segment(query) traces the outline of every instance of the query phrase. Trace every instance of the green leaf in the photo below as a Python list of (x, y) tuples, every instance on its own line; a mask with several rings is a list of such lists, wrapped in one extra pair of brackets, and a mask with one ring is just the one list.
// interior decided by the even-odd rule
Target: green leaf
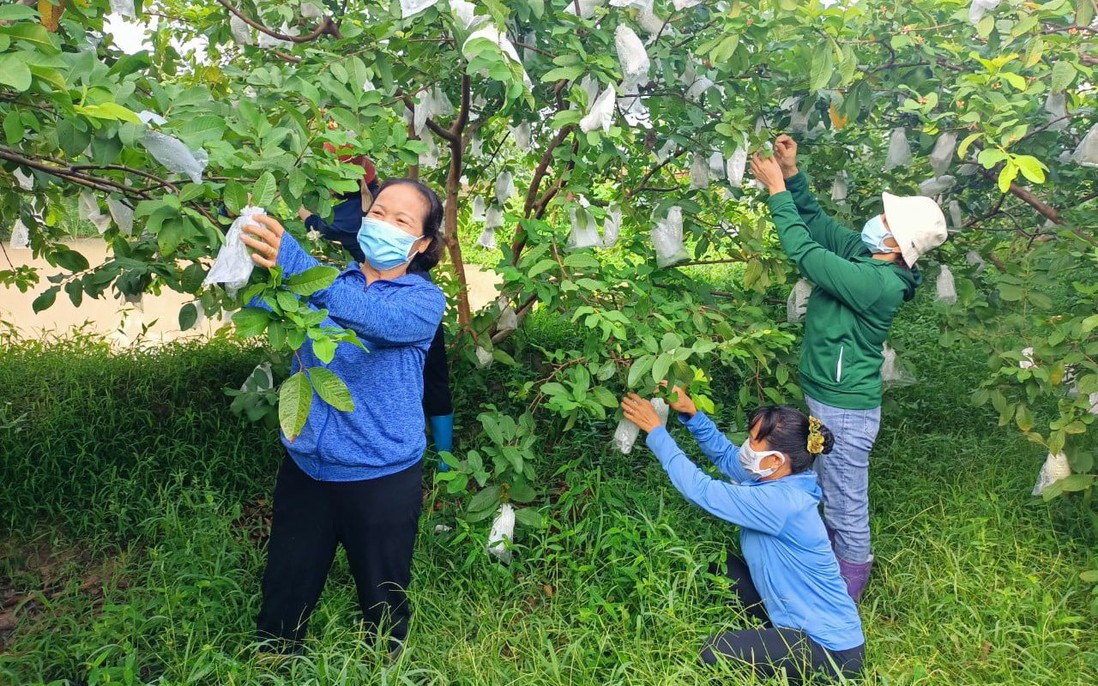
[(1076, 70), (1073, 64), (1065, 59), (1060, 59), (1054, 64), (1051, 75), (1051, 83), (1050, 87), (1053, 92), (1063, 91), (1074, 81), (1076, 74)]
[(1043, 183), (1045, 180), (1045, 173), (1046, 167), (1035, 157), (1027, 155), (1018, 155), (1013, 158), (1013, 160), (1027, 180), (1033, 183)]
[(473, 495), (468, 504), (467, 511), (474, 512), (492, 511), (498, 506), (501, 489), (499, 485), (492, 485), (480, 491)]
[(12, 3), (0, 7), (0, 21), (19, 21), (36, 18), (36, 12), (31, 8), (25, 5)]
[(213, 115), (202, 115), (188, 121), (179, 129), (181, 136), (193, 145), (200, 146), (212, 140), (217, 140), (221, 139), (227, 126), (225, 118)]
[[(528, 508), (515, 509), (515, 514), (516, 522), (527, 528), (536, 529), (542, 529), (545, 525), (545, 521), (541, 514), (536, 509)], [(526, 501), (518, 501), (521, 502), (528, 502)]]
[(180, 309), (178, 317), (179, 327), (181, 331), (186, 331), (192, 328), (198, 320), (198, 310), (194, 303), (187, 303)]
[(329, 369), (324, 367), (313, 367), (308, 370), (313, 388), (321, 399), (336, 409), (342, 412), (349, 412), (354, 411), (355, 407), (350, 391), (345, 382)]
[(634, 361), (630, 368), (627, 378), (627, 386), (630, 388), (636, 388), (637, 384), (641, 378), (650, 371), (655, 361), (655, 357), (651, 355), (646, 355)]
[(312, 346), (313, 352), (323, 363), (330, 364), (334, 357), (338, 344), (329, 337), (324, 337), (314, 339)]
[(575, 66), (559, 67), (550, 70), (543, 75), (540, 80), (543, 83), (551, 83), (560, 80), (566, 80), (570, 81), (582, 76), (585, 70), (583, 65), (573, 65)]
[(0, 33), (10, 36), (14, 40), (25, 41), (34, 45), (42, 52), (48, 55), (55, 55), (59, 53), (60, 49), (46, 29), (39, 24), (25, 23), (19, 23), (8, 26), (0, 26)]
[(1087, 317), (1083, 320), (1080, 326), (1080, 332), (1084, 335), (1088, 334), (1098, 326), (1098, 313)]
[(816, 91), (826, 87), (830, 81), (834, 70), (834, 60), (832, 50), (830, 44), (825, 41), (821, 41), (817, 47), (813, 54), (810, 76), (810, 90)]
[(294, 441), (307, 421), (312, 404), (313, 390), (308, 379), (303, 372), (299, 371), (291, 376), (283, 383), (279, 393), (279, 404), (278, 413), (280, 427), (283, 433), (290, 442)]
[(657, 384), (666, 379), (667, 374), (674, 359), (672, 355), (668, 353), (661, 353), (656, 359), (653, 365), (651, 374), (653, 381)]
[(277, 184), (272, 173), (268, 171), (263, 173), (253, 186), (252, 192), (251, 205), (258, 207), (268, 207), (274, 202), (277, 189)]
[(47, 309), (53, 305), (59, 290), (59, 286), (54, 285), (34, 299), (32, 305), (32, 309), (36, 314)]
[(17, 112), (9, 111), (7, 115), (4, 117), (3, 128), (7, 144), (10, 146), (16, 145), (23, 140), (25, 133), (25, 128), (20, 117)]
[(1019, 170), (1018, 165), (1012, 160), (1008, 160), (1000, 172), (998, 178), (998, 187), (1003, 194), (1009, 191), (1011, 183), (1017, 178)]
[(234, 215), (239, 215), (242, 210), (247, 204), (248, 200), (247, 195), (247, 191), (243, 185), (235, 181), (228, 181), (225, 185), (223, 193), (223, 202), (230, 213)]
[(24, 92), (31, 87), (32, 75), (22, 53), (8, 53), (0, 56), (0, 83), (10, 86), (18, 92)]
[(74, 110), (78, 113), (91, 117), (104, 120), (117, 121), (124, 121), (137, 124), (142, 123), (139, 117), (133, 112), (127, 108), (112, 102), (108, 102), (100, 104), (83, 106), (79, 105), (74, 106)]
[(237, 336), (244, 338), (257, 336), (263, 333), (270, 319), (269, 313), (265, 310), (252, 307), (245, 307), (234, 314), (232, 320), (236, 328)]
[(557, 266), (557, 264), (555, 260), (551, 258), (547, 258), (540, 261), (530, 269), (527, 275), (530, 279)]
[(79, 272), (89, 269), (89, 264), (86, 258), (81, 254), (73, 250), (66, 247), (61, 247), (52, 254), (52, 259), (59, 266), (73, 272)]
[(297, 295), (304, 296), (309, 296), (331, 285), (339, 274), (339, 268), (327, 266), (317, 266), (290, 277), (285, 284), (288, 290)]

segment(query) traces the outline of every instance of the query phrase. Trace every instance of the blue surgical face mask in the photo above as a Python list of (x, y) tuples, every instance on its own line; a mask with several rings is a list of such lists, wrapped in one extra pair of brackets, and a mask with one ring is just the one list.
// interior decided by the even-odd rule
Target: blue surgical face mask
[[(750, 438), (747, 438), (739, 449), (738, 457), (741, 465), (748, 474), (755, 480), (772, 475), (785, 460), (785, 455), (779, 451), (755, 451), (750, 445)], [(761, 464), (764, 459), (771, 455), (778, 455), (781, 459), (777, 466), (765, 469), (761, 468)]]
[(861, 238), (865, 246), (873, 253), (889, 253), (894, 252), (894, 249), (884, 244), (885, 239), (894, 236), (887, 230), (882, 215), (876, 215), (865, 223), (861, 233)]
[(410, 253), (415, 243), (423, 237), (412, 236), (389, 223), (372, 217), (364, 217), (357, 238), (366, 260), (371, 266), (380, 271), (386, 271), (400, 266), (412, 260)]

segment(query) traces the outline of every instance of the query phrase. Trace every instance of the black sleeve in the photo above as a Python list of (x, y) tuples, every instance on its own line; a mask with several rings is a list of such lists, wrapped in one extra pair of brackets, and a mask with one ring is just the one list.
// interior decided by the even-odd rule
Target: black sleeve
[(449, 373), (445, 342), (444, 326), (440, 324), (432, 341), (426, 357), (424, 369), (424, 406), (427, 416), (445, 416), (453, 413), (452, 397), (449, 382)]

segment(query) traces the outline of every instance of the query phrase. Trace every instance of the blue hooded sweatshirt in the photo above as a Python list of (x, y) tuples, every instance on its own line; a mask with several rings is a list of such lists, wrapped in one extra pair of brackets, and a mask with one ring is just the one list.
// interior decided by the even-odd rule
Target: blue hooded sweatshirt
[[(445, 295), (422, 274), (408, 274), (392, 280), (378, 280), (368, 286), (358, 263), (351, 263), (329, 287), (309, 296), (310, 308), (328, 310), (329, 315), (320, 326), (352, 329), (369, 351), (341, 342), (331, 363), (325, 366), (314, 353), (311, 339), (305, 341), (294, 360), (292, 369), (326, 366), (347, 384), (356, 408), (351, 412), (337, 411), (314, 394), (308, 419), (299, 436), (291, 442), (282, 434), (282, 441), (298, 466), (313, 479), (324, 481), (355, 481), (379, 478), (406, 469), (421, 460), (426, 447), (424, 415), (422, 410), (424, 358), (445, 312)], [(304, 251), (288, 231), (283, 235), (277, 261), (286, 278), (321, 264)]]
[(733, 445), (703, 412), (688, 420), (680, 416), (703, 452), (733, 483), (711, 478), (687, 458), (664, 427), (657, 428), (647, 437), (647, 445), (656, 455), (677, 489), (691, 502), (718, 517), (741, 527), (741, 548), (753, 580), (774, 626), (801, 630), (828, 650), (848, 650), (865, 644), (860, 617), (842, 579), (818, 509), (821, 493), (814, 471), (804, 472), (769, 481), (754, 481), (738, 460), (739, 447)]

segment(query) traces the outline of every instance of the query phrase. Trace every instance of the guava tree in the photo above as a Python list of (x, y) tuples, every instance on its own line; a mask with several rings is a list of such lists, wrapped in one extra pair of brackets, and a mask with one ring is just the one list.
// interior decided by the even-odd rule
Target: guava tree
[[(505, 389), (528, 408), (517, 417), (484, 407), (481, 434), (444, 477), (449, 493), (477, 492), (467, 503), (467, 519), (488, 518), (502, 501), (536, 502), (537, 427), (605, 419), (608, 441), (622, 388), (652, 391), (661, 380), (688, 386), (708, 404), (706, 371), (722, 367), (737, 384), (716, 398), (739, 416), (754, 403), (799, 398), (792, 353), (798, 330), (784, 323), (783, 298), (795, 278), (764, 218), (758, 190), (742, 178), (746, 156), (782, 131), (800, 139), (803, 164), (831, 212), (855, 225), (877, 211), (880, 190), (941, 195), (955, 235), (939, 257), (952, 267), (958, 297), (942, 339), (977, 334), (996, 364), (976, 396), (1053, 453), (1066, 448), (1076, 474), (1058, 487), (1081, 491), (1095, 483), (1088, 397), (1098, 390), (1095, 266), (1095, 6), (1093, 0), (912, 0), (906, 3), (658, 0), (404, 0), (389, 3), (214, 0), (145, 2), (44, 0), (0, 7), (1, 219), (26, 230), (29, 247), (59, 269), (44, 282), (31, 269), (0, 269), (3, 282), (40, 291), (35, 308), (47, 308), (62, 291), (76, 303), (114, 290), (131, 297), (167, 288), (195, 296), (180, 314), (180, 325), (263, 296), (273, 311), (243, 309), (234, 317), (241, 336), (266, 336), (275, 350), (354, 343), (353, 336), (317, 328), (321, 318), (298, 300), (333, 278), (323, 269), (293, 283), (259, 270), (238, 294), (203, 283), (230, 219), (250, 202), (282, 217), (300, 240), (308, 240), (292, 218), (301, 204), (323, 215), (333, 192), (355, 189), (356, 169), (323, 151), (326, 143), (367, 152), (384, 175), (417, 174), (443, 195), (455, 345), (468, 365), (514, 364), (508, 336), (535, 307), (569, 320), (575, 337)], [(502, 300), (476, 313), (469, 305), (459, 232), (482, 231), (479, 243), (497, 250)], [(292, 436), (314, 401), (346, 407), (339, 380), (310, 369), (282, 385), (281, 425)], [(96, 268), (60, 241), (60, 219), (73, 195), (100, 227), (113, 257)], [(104, 15), (113, 8), (145, 22), (146, 49), (125, 55), (104, 32)], [(702, 279), (696, 265), (736, 264), (719, 288)], [(1036, 365), (1019, 370), (1020, 342), (1032, 347)], [(518, 511), (520, 524), (535, 525), (539, 517), (529, 508)]]

